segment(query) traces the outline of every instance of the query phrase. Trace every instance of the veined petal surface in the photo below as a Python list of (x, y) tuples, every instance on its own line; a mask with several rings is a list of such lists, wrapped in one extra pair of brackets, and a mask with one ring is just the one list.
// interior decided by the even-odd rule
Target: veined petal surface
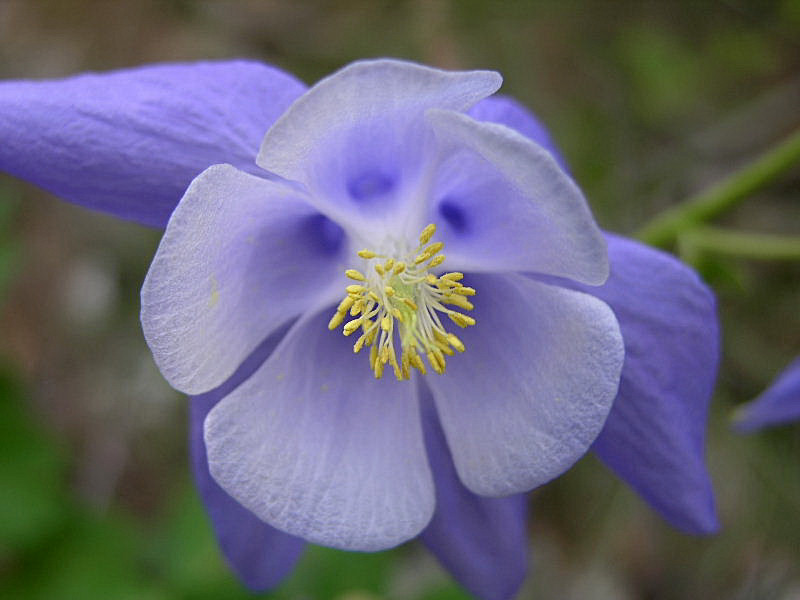
[(449, 359), (445, 375), (428, 377), (446, 438), (461, 481), (474, 493), (489, 496), (503, 496), (530, 490), (560, 475), (586, 452), (602, 428), (617, 390), (623, 359), (622, 340), (614, 314), (605, 303), (589, 295), (527, 279), (519, 275), (467, 274), (464, 281), (480, 292), (475, 298), (475, 325), (458, 332), (467, 352)]
[(289, 328), (289, 323), (274, 332), (252, 353), (223, 385), (207, 393), (191, 398), (189, 430), (190, 454), (195, 482), (211, 521), (213, 530), (221, 550), (233, 570), (247, 587), (255, 592), (274, 588), (289, 574), (306, 546), (305, 541), (277, 530), (265, 523), (227, 494), (210, 475), (204, 440), (204, 422), (208, 413), (219, 401), (251, 376), (272, 353)]
[(299, 320), (263, 366), (251, 378), (225, 398), (209, 413), (205, 425), (205, 439), (211, 474), (228, 493), (263, 520), (281, 530), (319, 544), (343, 549), (371, 551), (392, 547), (417, 535), (430, 520), (434, 506), (434, 488), (425, 452), (415, 386), (386, 377), (380, 380), (373, 379), (365, 366), (366, 358), (352, 354), (352, 340), (327, 329), (328, 312)]
[(221, 398), (221, 393), (211, 392), (192, 399), (190, 407), (190, 446), (193, 470), (197, 486), (211, 520), (219, 546), (232, 568), (248, 588), (254, 591), (262, 591), (275, 587), (290, 573), (306, 546), (303, 540), (280, 531), (266, 524), (232, 498), (214, 481), (209, 472), (203, 435), (203, 423), (208, 412)]
[(605, 426), (593, 448), (601, 459), (636, 490), (673, 525), (690, 533), (710, 533), (718, 528), (710, 479), (705, 462), (705, 441), (709, 408), (719, 356), (716, 304), (713, 295), (692, 270), (671, 256), (633, 241), (608, 234), (612, 275), (604, 286), (585, 290), (608, 302), (617, 317), (625, 343), (625, 361), (618, 395)]
[(223, 383), (270, 332), (330, 294), (339, 295), (330, 286), (341, 277), (341, 254), (345, 245), (342, 229), (314, 210), (290, 187), (242, 172), (229, 165), (215, 165), (194, 180), (170, 220), (142, 288), (142, 323), (144, 334), (161, 372), (173, 387), (188, 394), (203, 393)]
[(341, 222), (368, 223), (406, 218), (402, 209), (424, 191), (426, 174), (435, 158), (435, 144), (423, 113), (433, 107), (455, 110), (465, 110), (500, 87), (501, 79), (497, 73), (485, 71), (449, 72), (402, 61), (385, 59), (355, 62), (317, 83), (280, 118), (265, 136), (258, 159), (259, 165), (286, 178), (305, 184), (311, 192), (317, 209)]
[(603, 284), (608, 274), (607, 252), (604, 239), (579, 188), (560, 167), (549, 151), (510, 128), (494, 123), (477, 121), (469, 116), (451, 111), (429, 110), (428, 115), (440, 142), (450, 147), (438, 171), (430, 208), (430, 219), (442, 223), (440, 239), (446, 244), (449, 268), (465, 271), (527, 271), (568, 278), (592, 285)]
[(800, 358), (796, 358), (776, 379), (771, 386), (754, 400), (737, 411), (735, 427), (741, 431), (751, 431), (762, 427), (781, 424), (800, 419)]
[(60, 80), (0, 82), (0, 170), (33, 183), (73, 203), (152, 226), (163, 227), (189, 183), (204, 169), (216, 163), (231, 163), (244, 170), (258, 171), (253, 161), (265, 131), (306, 88), (297, 79), (278, 69), (254, 61), (232, 61), (153, 65), (98, 74), (84, 74)]
[(525, 578), (528, 562), (527, 511), (527, 495), (518, 494), (502, 498), (490, 498), (479, 496), (466, 489), (459, 479), (434, 407), (430, 392), (424, 384), (421, 389), (423, 424), (427, 449), (436, 487), (436, 508), (432, 520), (420, 536), (425, 545), (435, 554), (445, 568), (471, 593), (483, 600), (506, 600), (514, 597)]

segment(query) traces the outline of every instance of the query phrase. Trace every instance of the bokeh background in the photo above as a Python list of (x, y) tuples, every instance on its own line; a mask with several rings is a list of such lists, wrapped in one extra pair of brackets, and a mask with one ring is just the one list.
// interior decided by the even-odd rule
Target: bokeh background
[[(248, 56), (275, 64), (311, 82), (356, 58), (391, 55), (447, 68), (492, 68), (504, 74), (504, 90), (530, 107), (549, 125), (604, 228), (632, 234), (654, 215), (735, 170), (800, 126), (800, 1), (484, 1), (452, 0), (307, 2), (154, 0), (0, 0), (0, 78), (43, 78), (164, 61)], [(216, 548), (190, 478), (187, 459), (186, 400), (164, 384), (152, 362), (138, 326), (138, 292), (160, 233), (70, 206), (29, 185), (0, 174), (0, 597), (43, 599), (221, 599), (250, 597), (230, 575)], [(676, 533), (590, 454), (562, 478), (531, 495), (531, 569), (520, 599), (800, 599), (800, 425), (743, 437), (729, 430), (734, 407), (755, 396), (800, 349), (800, 263), (767, 262), (694, 250), (689, 257), (718, 293), (724, 332), (723, 364), (712, 410), (708, 450), (723, 529), (717, 537), (695, 538)], [(411, 543), (386, 553), (358, 554), (311, 548), (293, 576), (268, 599), (433, 600), (468, 598), (419, 544)], [(716, 223), (741, 229), (800, 235), (800, 169), (796, 168)]]

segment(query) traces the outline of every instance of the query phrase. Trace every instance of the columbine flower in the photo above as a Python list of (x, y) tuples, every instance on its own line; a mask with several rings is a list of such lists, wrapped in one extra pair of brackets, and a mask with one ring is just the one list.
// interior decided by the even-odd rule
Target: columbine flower
[(707, 405), (716, 369), (717, 337), (713, 298), (691, 270), (662, 253), (598, 230), (579, 190), (562, 168), (546, 133), (535, 119), (512, 100), (490, 96), (501, 84), (497, 73), (445, 72), (394, 60), (351, 64), (308, 90), (281, 71), (249, 62), (159, 66), (48, 82), (11, 82), (0, 85), (0, 168), (38, 184), (65, 199), (150, 225), (168, 225), (142, 291), (142, 323), (156, 362), (173, 387), (193, 395), (191, 425), (194, 471), (222, 548), (241, 578), (253, 588), (271, 587), (292, 567), (306, 540), (342, 548), (369, 550), (390, 547), (418, 534), (465, 586), (481, 598), (510, 598), (525, 575), (524, 492), (562, 473), (592, 445), (597, 454), (673, 524), (692, 533), (716, 529), (711, 489), (703, 459)]
[(735, 416), (735, 427), (741, 431), (752, 431), (767, 426), (777, 425), (800, 419), (800, 358), (797, 358), (777, 377), (770, 387), (763, 392), (754, 400), (738, 409)]

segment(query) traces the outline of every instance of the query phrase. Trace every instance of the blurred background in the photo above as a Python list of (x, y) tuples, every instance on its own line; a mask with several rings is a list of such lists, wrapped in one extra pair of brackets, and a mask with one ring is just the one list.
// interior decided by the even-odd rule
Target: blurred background
[[(655, 214), (735, 170), (800, 126), (800, 1), (507, 1), (446, 0), (310, 2), (154, 0), (0, 0), (0, 78), (43, 78), (164, 61), (248, 57), (271, 62), (310, 83), (358, 57), (395, 56), (446, 68), (491, 68), (505, 75), (504, 90), (534, 110), (550, 128), (604, 228), (631, 234)], [(0, 598), (219, 599), (248, 597), (221, 560), (189, 475), (186, 438), (187, 402), (164, 383), (152, 362), (138, 324), (138, 292), (160, 233), (74, 207), (19, 181), (0, 176)], [(717, 537), (695, 538), (676, 533), (590, 454), (559, 480), (532, 494), (531, 569), (520, 599), (800, 599), (800, 426), (789, 426), (746, 437), (729, 429), (733, 408), (758, 394), (800, 349), (800, 263), (737, 258), (694, 249), (688, 257), (718, 293), (724, 333), (724, 356), (710, 424), (708, 453), (723, 529)], [(420, 545), (411, 543), (389, 552), (367, 555), (311, 548), (290, 579), (267, 599), (438, 600), (468, 598)], [(716, 223), (746, 230), (800, 235), (800, 169), (796, 168)]]

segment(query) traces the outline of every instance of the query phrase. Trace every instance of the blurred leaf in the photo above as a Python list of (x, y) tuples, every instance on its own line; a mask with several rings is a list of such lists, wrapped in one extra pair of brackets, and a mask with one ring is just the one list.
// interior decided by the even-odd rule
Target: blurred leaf
[(397, 555), (401, 551), (395, 550), (376, 553), (361, 553), (347, 552), (311, 545), (308, 549), (290, 578), (275, 594), (274, 598), (333, 598), (348, 592), (361, 591), (382, 595), (386, 593), (387, 582)]
[(696, 90), (701, 81), (700, 63), (695, 52), (675, 36), (668, 31), (645, 26), (631, 28), (623, 33), (620, 44), (620, 52), (623, 63), (627, 68), (635, 95), (637, 111), (642, 119), (653, 124), (669, 119), (682, 116), (697, 100)]
[(154, 561), (168, 587), (187, 600), (219, 600), (252, 597), (235, 578), (225, 563), (216, 545), (207, 516), (196, 492), (189, 481), (184, 481), (178, 488), (163, 527), (164, 533), (154, 538), (153, 553)]
[(98, 516), (77, 509), (66, 528), (46, 547), (42, 549), (26, 573), (33, 599), (72, 598), (86, 600), (160, 600), (169, 597), (149, 582), (140, 559), (141, 538), (132, 524), (121, 518), (112, 515)]
[(62, 497), (65, 463), (62, 453), (55, 443), (45, 435), (44, 430), (34, 421), (25, 404), (25, 398), (19, 385), (5, 368), (0, 368), (0, 475), (0, 548), (5, 553), (15, 553), (31, 548), (58, 527), (65, 517), (65, 504)]

